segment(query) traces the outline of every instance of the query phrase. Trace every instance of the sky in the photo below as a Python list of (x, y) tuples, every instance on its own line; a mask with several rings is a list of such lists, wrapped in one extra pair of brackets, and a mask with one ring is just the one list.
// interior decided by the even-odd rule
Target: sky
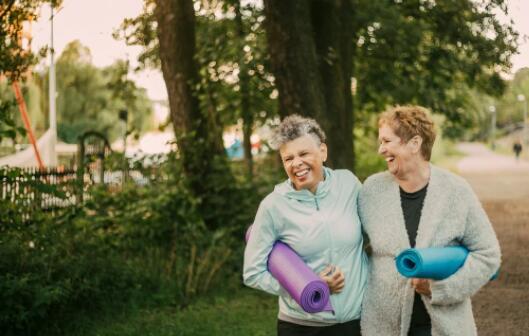
[(514, 22), (514, 27), (520, 34), (519, 45), (519, 53), (512, 58), (513, 67), (511, 72), (514, 73), (518, 70), (525, 67), (529, 67), (529, 22), (528, 18), (529, 8), (529, 0), (507, 0), (509, 11), (508, 18), (501, 18), (502, 21), (506, 22), (511, 18)]
[[(119, 27), (124, 18), (136, 17), (143, 9), (143, 0), (64, 0), (62, 8), (55, 17), (54, 24), (54, 43), (57, 57), (68, 43), (77, 39), (91, 50), (94, 65), (100, 67), (107, 66), (119, 59), (128, 59), (133, 67), (136, 63), (136, 59), (142, 48), (128, 46), (122, 41), (116, 41), (112, 36), (112, 32)], [(138, 72), (130, 77), (140, 86), (146, 88), (150, 98), (154, 100), (167, 100), (167, 91), (160, 71), (153, 70)], [(529, 0), (508, 0), (510, 16), (501, 20), (506, 20), (510, 18), (514, 20), (515, 28), (520, 34), (529, 36), (529, 20), (526, 19), (529, 12)], [(32, 30), (33, 36), (32, 47), (35, 51), (50, 43), (50, 10), (48, 6), (41, 8), (41, 15), (38, 21), (33, 24)], [(523, 67), (529, 67), (529, 39), (520, 39), (519, 54), (513, 57), (513, 73)], [(49, 62), (49, 58), (43, 61)]]
[[(143, 0), (64, 0), (62, 7), (54, 19), (54, 45), (56, 59), (68, 43), (76, 39), (91, 50), (93, 64), (99, 67), (109, 66), (119, 59), (128, 59), (133, 67), (137, 64), (137, 57), (141, 50), (141, 47), (126, 46), (124, 42), (115, 40), (112, 36), (113, 31), (119, 27), (123, 19), (135, 17), (141, 13), (143, 8)], [(148, 96), (154, 100), (167, 100), (167, 94), (164, 81), (160, 71), (150, 70), (131, 75), (138, 85), (147, 89)], [(42, 47), (50, 44), (51, 29), (50, 24), (50, 10), (48, 6), (44, 6), (41, 10), (39, 20), (33, 23), (32, 30), (32, 48), (36, 51)], [(49, 63), (49, 57), (42, 61)]]

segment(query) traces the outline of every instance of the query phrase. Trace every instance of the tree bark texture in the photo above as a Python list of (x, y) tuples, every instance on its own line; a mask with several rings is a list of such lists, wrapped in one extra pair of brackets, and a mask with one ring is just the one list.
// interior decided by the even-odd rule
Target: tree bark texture
[(294, 113), (315, 118), (326, 132), (329, 151), (328, 165), (334, 168), (343, 168), (354, 169), (353, 131), (353, 111), (351, 91), (353, 29), (352, 6), (351, 0), (294, 0), (290, 1), (272, 0), (265, 0), (265, 25), (270, 56), (271, 69), (276, 79), (276, 84), (279, 94), (280, 117)]
[(239, 70), (240, 102), (240, 109), (243, 122), (243, 139), (244, 159), (246, 164), (248, 176), (251, 180), (253, 177), (253, 158), (251, 150), (251, 136), (253, 129), (255, 111), (252, 111), (249, 87), (249, 82), (248, 67), (245, 58), (245, 52), (243, 48), (246, 34), (244, 28), (242, 17), (240, 0), (235, 3), (235, 18), (239, 40), (242, 42), (239, 51), (240, 55), (239, 60)]
[(354, 123), (353, 118), (351, 84), (352, 69), (353, 19), (353, 8), (350, 0), (313, 0), (311, 4), (312, 21), (318, 57), (319, 69), (323, 82), (323, 89), (326, 105), (325, 116), (321, 123), (328, 135), (329, 159), (329, 165), (333, 167), (354, 169), (354, 146), (353, 131)]
[(314, 38), (312, 32), (309, 1), (305, 0), (264, 0), (265, 21), (264, 25), (267, 35), (268, 47), (272, 72), (275, 78), (275, 84), (279, 92), (279, 111), (281, 118), (294, 113), (319, 119), (326, 108), (322, 85), (321, 75), (318, 70), (318, 60)]
[[(198, 67), (194, 57), (196, 50), (195, 23), (195, 15), (192, 0), (156, 0), (155, 16), (157, 23), (157, 31), (160, 47), (160, 56), (163, 76), (167, 87), (171, 119), (181, 154), (184, 156), (184, 163), (188, 172), (196, 174), (207, 168), (208, 162), (215, 155), (223, 155), (224, 151), (222, 144), (222, 134), (216, 113), (208, 110), (201, 112), (197, 89), (199, 81)], [(188, 135), (194, 132), (189, 140), (193, 142), (188, 144), (178, 136), (184, 134)], [(192, 154), (188, 147), (198, 145), (199, 143), (203, 145), (199, 153), (195, 150)]]
[[(211, 229), (215, 229), (224, 224), (222, 214), (226, 207), (224, 199), (219, 198), (218, 194), (228, 194), (233, 186), (233, 176), (227, 164), (222, 139), (222, 126), (215, 108), (215, 103), (210, 92), (200, 87), (198, 65), (195, 59), (196, 48), (195, 25), (195, 15), (193, 5), (193, 0), (156, 0), (155, 16), (158, 25), (157, 29), (162, 70), (168, 93), (171, 117), (178, 145), (178, 152), (182, 159), (184, 172), (194, 194), (201, 199), (199, 210), (207, 226)], [(204, 98), (206, 104), (200, 104), (199, 95)]]
[(199, 116), (199, 103), (192, 91), (192, 85), (198, 84), (198, 70), (194, 60), (195, 50), (195, 18), (192, 0), (156, 0), (155, 14), (157, 22), (157, 30), (160, 47), (160, 56), (163, 76), (167, 87), (171, 116), (174, 128), (176, 134), (189, 131), (193, 128), (192, 121)]

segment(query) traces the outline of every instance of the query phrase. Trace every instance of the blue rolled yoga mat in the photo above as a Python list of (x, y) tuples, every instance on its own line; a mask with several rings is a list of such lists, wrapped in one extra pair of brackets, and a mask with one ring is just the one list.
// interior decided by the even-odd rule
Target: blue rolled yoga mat
[(419, 249), (415, 248), (408, 249), (399, 254), (396, 259), (396, 266), (399, 273), (408, 278), (422, 278), (438, 280), (444, 279), (452, 275), (464, 264), (469, 252), (465, 247), (459, 246), (450, 246), (452, 247), (428, 248), (423, 248)]
[[(421, 278), (437, 280), (442, 280), (447, 278), (456, 272), (464, 264), (469, 252), (464, 246), (452, 246), (450, 247), (428, 248), (414, 248), (408, 249), (399, 254), (396, 259), (396, 266), (399, 273), (405, 277), (410, 278)], [(498, 270), (490, 280), (494, 280), (500, 275)]]

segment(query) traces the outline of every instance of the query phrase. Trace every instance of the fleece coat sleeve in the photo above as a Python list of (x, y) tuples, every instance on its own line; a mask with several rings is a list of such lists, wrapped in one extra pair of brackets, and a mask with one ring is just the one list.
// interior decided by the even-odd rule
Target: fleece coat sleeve
[(247, 243), (244, 254), (243, 280), (245, 285), (254, 288), (260, 289), (274, 295), (281, 295), (285, 293), (278, 281), (274, 278), (268, 270), (267, 264), (268, 258), (274, 244), (279, 238), (273, 222), (272, 216), (267, 209), (266, 203), (262, 202), (259, 207), (251, 231), (250, 237)]
[(465, 183), (459, 191), (462, 203), (468, 205), (467, 210), (464, 233), (460, 243), (469, 250), (469, 254), (463, 266), (453, 275), (441, 281), (432, 281), (431, 286), (432, 295), (431, 300), (431, 304), (436, 305), (449, 305), (461, 302), (475, 294), (482, 286), (486, 284), (499, 269), (501, 258), (500, 246), (492, 226), (485, 212), (476, 196), (468, 184)]

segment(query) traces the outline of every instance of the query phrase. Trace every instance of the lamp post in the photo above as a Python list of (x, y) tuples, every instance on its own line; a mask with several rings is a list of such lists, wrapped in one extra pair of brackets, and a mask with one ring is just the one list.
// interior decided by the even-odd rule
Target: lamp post
[(489, 107), (489, 111), (491, 114), (491, 135), (490, 133), (491, 139), (491, 144), (492, 150), (495, 150), (495, 141), (496, 121), (496, 109), (494, 105), (490, 105)]
[(127, 141), (127, 131), (128, 111), (127, 109), (123, 109), (119, 111), (119, 119), (123, 121), (124, 125), (123, 152), (123, 180), (124, 182), (127, 178), (128, 174), (128, 164), (126, 155)]
[(527, 131), (527, 117), (528, 109), (527, 105), (529, 102), (526, 101), (526, 97), (523, 94), (519, 94), (517, 97), (518, 101), (522, 102), (523, 106), (524, 106), (523, 119), (523, 141), (526, 146), (527, 146), (529, 141)]
[(49, 124), (50, 132), (52, 132), (52, 149), (51, 154), (49, 158), (49, 163), (52, 167), (57, 165), (57, 155), (55, 146), (57, 141), (57, 128), (56, 105), (56, 79), (54, 55), (55, 54), (54, 45), (54, 16), (58, 13), (54, 13), (54, 6), (52, 2), (50, 5), (51, 16), (50, 14), (50, 26), (51, 30), (50, 39), (50, 55), (49, 78)]

